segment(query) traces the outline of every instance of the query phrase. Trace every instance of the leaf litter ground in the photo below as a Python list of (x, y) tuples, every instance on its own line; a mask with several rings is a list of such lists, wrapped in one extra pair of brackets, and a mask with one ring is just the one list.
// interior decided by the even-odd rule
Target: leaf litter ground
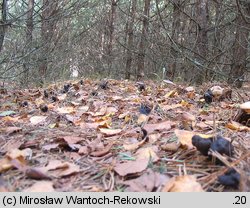
[[(13, 89), (1, 90), (0, 99), (1, 103), (0, 110), (0, 191), (172, 191), (183, 192), (206, 191), (249, 191), (250, 184), (250, 130), (248, 125), (239, 124), (233, 120), (239, 109), (239, 104), (250, 100), (249, 89), (241, 90), (231, 89), (232, 96), (216, 99), (211, 104), (206, 104), (203, 96), (207, 89), (215, 85), (207, 84), (198, 88), (175, 84), (169, 81), (158, 83), (151, 81), (143, 83), (136, 83), (128, 81), (109, 80), (101, 82), (86, 79), (82, 81), (75, 81), (53, 85), (43, 89), (35, 89), (19, 90)], [(211, 152), (212, 156), (203, 155), (193, 146), (192, 138), (195, 134), (204, 138), (222, 136), (230, 141), (234, 149), (234, 154), (229, 156), (216, 152)], [(217, 178), (226, 173), (232, 168), (240, 174), (240, 183), (234, 186), (222, 185)]]

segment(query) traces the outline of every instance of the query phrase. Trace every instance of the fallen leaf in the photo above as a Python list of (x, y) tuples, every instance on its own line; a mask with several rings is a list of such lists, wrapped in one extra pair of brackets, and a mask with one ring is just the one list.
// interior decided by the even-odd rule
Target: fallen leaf
[(9, 159), (5, 158), (1, 159), (0, 160), (0, 173), (1, 173), (10, 169), (14, 166), (13, 165)]
[(46, 173), (41, 170), (41, 167), (40, 169), (38, 168), (27, 168), (25, 172), (25, 175), (29, 178), (39, 180), (49, 180), (52, 178), (50, 177), (46, 174)]
[(81, 114), (87, 112), (89, 110), (89, 106), (82, 106), (78, 108), (78, 111), (82, 112), (81, 113)]
[(5, 111), (0, 113), (0, 117), (3, 117), (13, 115), (17, 113), (14, 111)]
[(133, 151), (137, 149), (145, 143), (147, 139), (147, 137), (145, 138), (141, 141), (136, 143), (130, 144), (124, 144), (123, 146), (125, 150), (129, 151)]
[(28, 188), (23, 190), (23, 192), (53, 192), (55, 191), (53, 187), (53, 182), (47, 181), (40, 181), (35, 183), (30, 187)]
[(87, 129), (97, 129), (100, 124), (98, 123), (81, 123), (80, 126), (83, 130), (84, 128)]
[(110, 136), (115, 135), (121, 133), (122, 130), (120, 129), (114, 129), (100, 128), (100, 130), (99, 128), (100, 132), (106, 135)]
[(59, 145), (57, 142), (56, 144), (51, 144), (45, 145), (41, 148), (45, 151), (48, 151), (57, 149), (59, 146)]
[(125, 176), (129, 174), (134, 174), (139, 173), (146, 169), (148, 165), (149, 160), (147, 159), (140, 159), (140, 160), (124, 162), (125, 163), (120, 163), (115, 166), (114, 170), (121, 176)]
[(46, 171), (48, 171), (49, 175), (51, 175), (55, 177), (63, 177), (71, 175), (79, 172), (80, 170), (79, 166), (76, 165), (68, 162), (64, 162), (57, 160), (52, 160), (54, 161), (50, 161), (48, 165), (41, 170)]
[(68, 94), (63, 94), (59, 96), (57, 96), (57, 97), (59, 101), (62, 101), (66, 99), (67, 95)]
[(177, 152), (178, 148), (179, 150), (180, 144), (174, 143), (168, 143), (161, 146), (161, 148), (162, 150), (167, 151), (173, 152)]
[(152, 162), (156, 162), (160, 159), (159, 158), (156, 153), (156, 151), (158, 151), (156, 146), (152, 146), (150, 147), (139, 149), (136, 153), (136, 158), (140, 160), (142, 159), (146, 159), (151, 161)]
[(8, 152), (14, 149), (19, 149), (19, 148), (23, 143), (21, 140), (21, 139), (14, 138), (10, 140), (3, 146), (2, 145), (1, 152), (6, 153), (4, 152)]
[(148, 135), (149, 141), (149, 143), (153, 144), (154, 143), (158, 141), (161, 137), (161, 134), (159, 133), (155, 133), (157, 134), (152, 134)]
[(175, 132), (175, 133), (178, 138), (178, 140), (183, 147), (186, 148), (190, 149), (194, 148), (193, 144), (192, 143), (192, 138), (194, 135), (198, 135), (202, 137), (203, 138), (210, 138), (214, 135), (210, 135), (200, 134), (196, 132), (189, 131), (176, 129)]
[(19, 117), (17, 117), (5, 116), (5, 117), (1, 119), (4, 121), (9, 122), (13, 122), (14, 123), (19, 121)]
[(173, 122), (169, 121), (164, 121), (166, 122), (162, 122), (157, 124), (147, 124), (143, 127), (148, 133), (149, 134), (155, 131), (169, 131), (172, 127), (173, 124), (174, 126)]
[(165, 184), (169, 179), (169, 177), (160, 174), (150, 169), (148, 169), (143, 175), (135, 179), (129, 180), (122, 182), (122, 184), (129, 185), (129, 186), (126, 190), (126, 191), (133, 192), (151, 192)]
[(114, 107), (107, 107), (106, 112), (106, 114), (114, 114), (118, 112), (118, 109)]
[(67, 162), (63, 162), (59, 160), (51, 160), (53, 161), (49, 161), (48, 165), (44, 168), (46, 171), (54, 170), (63, 168), (67, 168), (68, 167), (68, 163)]
[(91, 149), (87, 146), (83, 146), (79, 148), (78, 153), (78, 154), (83, 155), (88, 155), (90, 153)]
[(8, 134), (11, 134), (19, 132), (23, 129), (19, 127), (6, 127), (8, 128), (4, 128), (3, 131)]
[(105, 155), (110, 152), (111, 149), (113, 145), (113, 143), (111, 143), (108, 145), (102, 150), (91, 152), (91, 154), (89, 155), (96, 157), (100, 157)]
[(172, 178), (167, 182), (162, 190), (162, 192), (204, 192), (204, 191), (201, 186), (201, 184), (196, 181), (196, 177), (191, 175), (185, 175), (183, 176), (177, 176)]
[(137, 122), (140, 126), (142, 123), (146, 123), (148, 120), (149, 116), (144, 114), (140, 114), (138, 118)]
[(47, 116), (34, 116), (30, 118), (30, 120), (31, 124), (36, 125), (40, 123), (46, 122), (45, 121), (47, 118)]
[(226, 127), (232, 130), (239, 131), (250, 131), (250, 128), (239, 123), (234, 121), (230, 121), (230, 122), (226, 124)]
[(178, 95), (178, 93), (174, 90), (171, 91), (164, 96), (166, 98), (170, 98)]
[(57, 112), (61, 114), (70, 114), (75, 112), (75, 111), (74, 107), (60, 107), (62, 108), (57, 108)]
[(123, 99), (123, 97), (119, 96), (113, 96), (110, 98), (114, 101), (118, 101)]
[(139, 173), (146, 169), (147, 167), (149, 162), (155, 162), (159, 160), (159, 158), (156, 154), (153, 148), (155, 147), (149, 147), (151, 148), (147, 148), (139, 149), (136, 153), (136, 160), (134, 161), (130, 161), (122, 163), (116, 164), (115, 168), (113, 169), (121, 176), (125, 176), (129, 174), (134, 174)]
[(195, 91), (195, 88), (192, 86), (190, 86), (184, 89), (188, 92), (192, 92)]
[(84, 140), (84, 138), (75, 136), (66, 136), (62, 138), (67, 144), (75, 144), (79, 142)]
[(66, 168), (58, 169), (56, 170), (52, 173), (51, 174), (55, 177), (63, 177), (72, 175), (78, 173), (80, 170), (79, 166), (76, 165), (71, 163), (68, 163), (68, 167)]
[(106, 114), (107, 110), (107, 106), (105, 106), (100, 109), (98, 109), (100, 110), (92, 115), (94, 116), (104, 116)]
[(0, 160), (0, 173), (8, 170), (15, 167), (17, 168), (21, 168), (21, 169), (25, 168), (26, 164), (26, 160), (25, 159), (28, 155), (27, 151), (25, 150), (13, 149), (6, 153), (5, 157)]

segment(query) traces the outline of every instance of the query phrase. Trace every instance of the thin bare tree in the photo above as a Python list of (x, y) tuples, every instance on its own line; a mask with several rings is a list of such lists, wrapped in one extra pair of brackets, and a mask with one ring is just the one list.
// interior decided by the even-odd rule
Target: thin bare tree
[(151, 0), (144, 0), (144, 11), (143, 15), (142, 28), (140, 37), (139, 48), (138, 56), (137, 69), (137, 75), (136, 73), (137, 80), (139, 80), (143, 77), (145, 72), (144, 73), (145, 67), (145, 56), (147, 44), (147, 39), (149, 22), (150, 6), (150, 4)]

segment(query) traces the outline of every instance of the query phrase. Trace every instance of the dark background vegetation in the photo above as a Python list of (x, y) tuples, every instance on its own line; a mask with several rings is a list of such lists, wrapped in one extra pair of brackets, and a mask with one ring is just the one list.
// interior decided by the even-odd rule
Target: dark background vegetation
[(0, 6), (1, 13), (0, 18), (0, 78), (2, 83), (12, 81), (26, 87), (31, 84), (42, 85), (46, 83), (67, 79), (73, 76), (72, 72), (76, 69), (81, 77), (104, 77), (132, 79), (150, 79), (160, 78), (199, 84), (210, 81), (225, 81), (240, 88), (249, 78), (248, 57), (250, 21), (250, 0), (244, 0), (98, 0), (2, 0)]

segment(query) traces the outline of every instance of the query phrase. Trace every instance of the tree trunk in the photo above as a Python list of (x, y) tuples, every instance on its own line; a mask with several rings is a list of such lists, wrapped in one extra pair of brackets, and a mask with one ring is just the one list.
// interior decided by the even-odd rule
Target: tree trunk
[(6, 24), (7, 16), (7, 0), (3, 0), (1, 4), (0, 5), (1, 14), (0, 15), (1, 15), (0, 18), (0, 53), (2, 50), (4, 41), (5, 33)]
[(28, 0), (28, 9), (27, 13), (26, 28), (26, 49), (24, 50), (25, 62), (23, 65), (24, 69), (24, 72), (22, 80), (23, 82), (22, 84), (26, 86), (28, 86), (27, 85), (29, 81), (29, 72), (30, 68), (29, 65), (29, 61), (31, 60), (30, 56), (27, 56), (27, 55), (32, 47), (33, 28), (33, 22), (34, 4), (34, 0)]
[(152, 0), (145, 0), (144, 3), (145, 3), (144, 6), (143, 24), (142, 26), (141, 37), (139, 45), (138, 59), (137, 70), (137, 80), (140, 80), (144, 75), (145, 65), (144, 60), (145, 62), (145, 56), (147, 40), (148, 27), (149, 23), (150, 4), (150, 2)]
[(173, 0), (173, 12), (172, 17), (173, 15), (172, 26), (172, 33), (171, 37), (173, 41), (171, 48), (170, 55), (171, 53), (171, 62), (169, 65), (168, 69), (167, 74), (166, 74), (168, 78), (174, 79), (176, 71), (177, 59), (178, 52), (176, 46), (177, 45), (178, 47), (180, 39), (179, 38), (181, 26), (180, 21), (181, 23), (181, 0)]
[[(222, 16), (222, 0), (218, 0), (214, 2), (215, 6), (215, 21), (213, 39), (213, 46), (212, 51), (214, 63), (213, 65), (214, 69), (218, 68), (217, 62), (218, 63), (220, 62), (222, 49), (223, 48), (221, 42), (221, 28), (219, 27), (221, 22)], [(206, 74), (206, 80), (212, 80), (215, 78), (216, 74), (216, 72), (207, 69)]]
[(52, 39), (54, 34), (57, 21), (58, 17), (57, 18), (58, 10), (58, 1), (43, 0), (42, 20), (41, 33), (41, 37), (43, 50), (41, 63), (39, 67), (39, 71), (41, 84), (43, 84), (44, 80), (45, 80), (48, 66), (49, 57), (51, 54), (51, 49)]
[(248, 44), (250, 21), (249, 14), (250, 16), (250, 4), (246, 1), (239, 1), (238, 3), (239, 9), (238, 7), (239, 11), (236, 21), (236, 30), (235, 41), (233, 47), (233, 59), (231, 67), (230, 76), (228, 80), (228, 84), (233, 84), (237, 87), (242, 87), (244, 76), (246, 69), (247, 62)]
[(111, 4), (110, 15), (108, 25), (109, 23), (108, 37), (107, 54), (107, 59), (108, 71), (110, 75), (111, 69), (112, 71), (113, 54), (112, 55), (113, 50), (114, 34), (114, 23), (116, 15), (116, 9), (118, 1), (119, 0), (111, 0)]
[(198, 69), (196, 69), (194, 80), (195, 83), (198, 84), (202, 84), (203, 81), (205, 77), (205, 70), (201, 67), (204, 66), (208, 50), (208, 38), (207, 31), (209, 18), (208, 11), (208, 0), (198, 0), (197, 2), (197, 6), (196, 11), (197, 11), (196, 15), (198, 24), (198, 31), (196, 43), (196, 57), (195, 55), (196, 60), (201, 66), (196, 66), (200, 68)]
[(26, 29), (26, 40), (27, 44), (30, 42), (32, 42), (33, 26), (34, 28), (33, 21), (34, 5), (34, 0), (28, 0), (28, 10), (27, 14)]
[(134, 41), (134, 26), (135, 16), (136, 12), (137, 0), (132, 0), (131, 5), (130, 17), (129, 18), (127, 34), (128, 34), (127, 52), (126, 57), (127, 55), (126, 62), (125, 77), (126, 79), (130, 79), (131, 72), (132, 60), (132, 53)]

